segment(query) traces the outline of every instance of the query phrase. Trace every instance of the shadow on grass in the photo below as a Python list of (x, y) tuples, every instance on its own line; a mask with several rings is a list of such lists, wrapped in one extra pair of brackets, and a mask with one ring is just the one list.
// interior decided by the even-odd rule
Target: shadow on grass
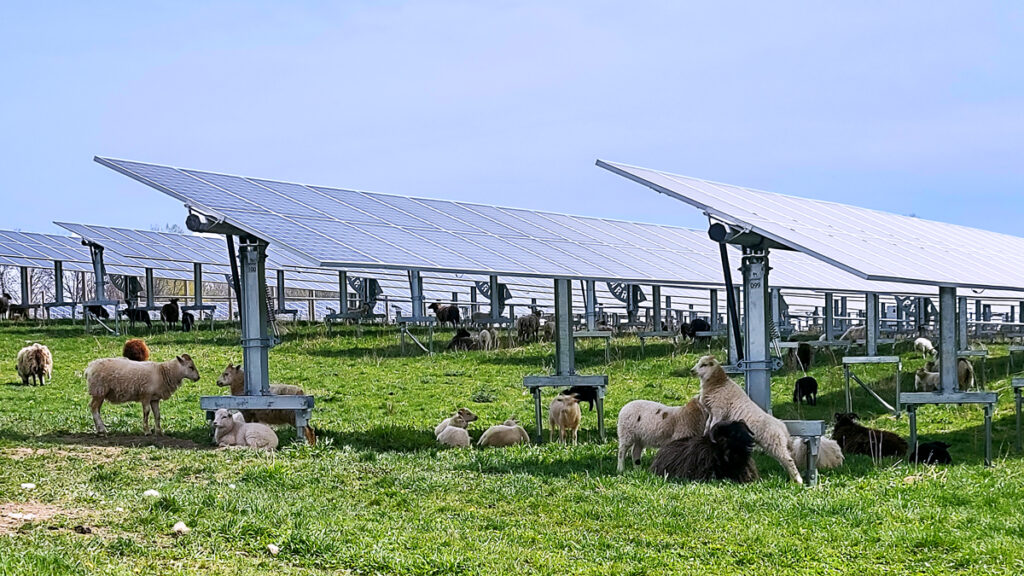
[(110, 433), (106, 435), (92, 433), (83, 433), (53, 434), (38, 436), (34, 436), (10, 430), (0, 430), (0, 439), (18, 442), (36, 442), (93, 447), (121, 447), (125, 448), (152, 447), (186, 450), (205, 450), (214, 448), (208, 440), (210, 432), (208, 428), (202, 427), (171, 435), (156, 436), (152, 435)]
[(336, 446), (349, 446), (357, 450), (379, 452), (412, 452), (439, 447), (432, 430), (417, 429), (406, 426), (377, 426), (366, 430), (340, 432), (322, 429), (317, 429), (318, 440), (328, 440)]

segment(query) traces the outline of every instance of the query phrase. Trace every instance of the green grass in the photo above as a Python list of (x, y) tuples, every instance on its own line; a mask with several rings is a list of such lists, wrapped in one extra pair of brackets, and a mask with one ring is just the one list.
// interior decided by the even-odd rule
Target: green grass
[[(820, 486), (810, 490), (787, 483), (781, 467), (758, 454), (763, 481), (751, 485), (667, 483), (638, 468), (615, 474), (615, 440), (598, 444), (595, 415), (585, 411), (580, 447), (547, 445), (499, 449), (445, 450), (435, 445), (431, 428), (460, 405), (480, 414), (472, 435), (515, 414), (532, 430), (532, 404), (521, 377), (550, 371), (554, 346), (542, 344), (509, 350), (400, 357), (394, 331), (346, 329), (329, 337), (319, 328), (296, 328), (271, 354), (271, 380), (301, 385), (317, 397), (314, 421), (322, 442), (314, 448), (291, 444), (292, 430), (280, 430), (284, 447), (276, 455), (210, 450), (210, 434), (198, 405), (199, 395), (223, 393), (214, 383), (227, 361), (240, 362), (237, 332), (159, 333), (148, 338), (156, 361), (186, 352), (192, 355), (203, 377), (161, 405), (166, 441), (142, 439), (140, 406), (104, 406), (108, 438), (93, 435), (82, 371), (90, 359), (119, 354), (122, 338), (83, 335), (81, 326), (0, 325), (0, 508), (40, 510), (43, 518), (19, 525), (0, 522), (0, 574), (418, 574), (1024, 574), (1024, 464), (1012, 450), (1013, 413), (1005, 346), (992, 346), (987, 388), (1001, 392), (995, 420), (996, 466), (983, 467), (982, 411), (976, 407), (929, 407), (919, 411), (920, 437), (951, 442), (956, 465), (934, 468), (851, 455), (841, 469), (823, 472)], [(649, 342), (645, 358), (634, 338), (615, 342), (611, 364), (605, 366), (603, 344), (586, 341), (577, 355), (580, 372), (610, 375), (607, 409), (610, 432), (620, 406), (638, 397), (680, 404), (697, 392), (698, 382), (687, 374), (701, 350)], [(775, 413), (782, 418), (823, 418), (843, 409), (842, 372), (824, 352), (812, 372), (822, 385), (818, 407), (795, 407), (791, 401), (793, 372), (776, 374)], [(13, 358), (26, 341), (46, 342), (55, 356), (55, 380), (42, 388), (19, 385)], [(895, 420), (858, 389), (855, 406), (868, 424), (907, 434), (906, 418)], [(884, 367), (862, 370), (874, 382), (892, 373)], [(170, 527), (181, 519), (192, 533), (175, 538)], [(923, 362), (903, 349), (907, 373)], [(881, 384), (882, 396), (892, 398), (893, 384)], [(157, 500), (142, 496), (149, 487), (161, 492)], [(268, 543), (281, 547), (278, 557), (267, 553)], [(75, 534), (77, 525), (90, 526), (92, 534)], [(38, 485), (32, 492), (20, 489), (23, 481)]]

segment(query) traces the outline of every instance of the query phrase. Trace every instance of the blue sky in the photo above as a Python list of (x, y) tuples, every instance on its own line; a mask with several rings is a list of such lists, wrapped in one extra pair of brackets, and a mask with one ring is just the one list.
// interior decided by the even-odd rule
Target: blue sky
[(301, 182), (698, 227), (707, 225), (695, 210), (593, 166), (601, 158), (795, 195), (827, 199), (1020, 235), (1024, 208), (1024, 3), (860, 2), (839, 7), (809, 2), (587, 2), (24, 2), (6, 6), (0, 24), (0, 106), (1, 228), (56, 232), (52, 219), (144, 228), (185, 219), (179, 204), (91, 161), (101, 155)]

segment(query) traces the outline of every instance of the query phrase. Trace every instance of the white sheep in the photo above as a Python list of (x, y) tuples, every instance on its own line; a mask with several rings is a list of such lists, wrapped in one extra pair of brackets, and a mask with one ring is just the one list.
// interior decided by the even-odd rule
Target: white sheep
[(520, 444), (528, 444), (530, 440), (528, 435), (524, 428), (518, 424), (514, 418), (510, 418), (502, 424), (493, 426), (487, 429), (483, 434), (478, 441), (479, 446), (505, 447)]
[(444, 445), (455, 447), (470, 447), (470, 438), (466, 429), (469, 423), (458, 414), (446, 420), (447, 424), (442, 429), (439, 425), (440, 430), (436, 435), (438, 442)]
[(478, 419), (477, 415), (465, 408), (459, 408), (457, 412), (437, 425), (434, 430), (435, 437), (439, 436), (443, 430), (451, 425), (455, 425), (465, 429), (468, 425), (468, 424)]
[[(843, 464), (845, 458), (839, 445), (835, 440), (825, 437), (821, 437), (819, 447), (817, 463), (816, 467), (819, 469), (828, 469), (837, 468)], [(795, 437), (790, 440), (790, 451), (794, 461), (801, 464), (806, 462), (807, 454), (807, 447), (803, 438)]]
[[(921, 378), (921, 383), (931, 387), (924, 387), (924, 391), (936, 390), (940, 387), (941, 377), (939, 371), (939, 361), (931, 360), (927, 362), (926, 367), (918, 370), (915, 374), (915, 390), (917, 390), (919, 385), (918, 379)], [(959, 390), (964, 391), (974, 387), (975, 383), (975, 375), (973, 365), (970, 361), (964, 358), (959, 358), (957, 362), (957, 370)]]
[(713, 356), (703, 356), (692, 369), (700, 378), (700, 401), (710, 415), (704, 431), (709, 431), (716, 423), (733, 420), (743, 420), (750, 427), (759, 445), (779, 462), (787, 472), (792, 481), (802, 484), (802, 478), (796, 466), (789, 449), (790, 437), (785, 424), (764, 411), (747, 396), (743, 389), (728, 377), (721, 365)]
[(45, 384), (47, 379), (52, 380), (52, 373), (53, 365), (52, 356), (48, 348), (44, 345), (36, 343), (21, 349), (17, 356), (17, 371), (22, 380), (24, 385), (28, 385), (30, 376), (34, 384)]
[(223, 408), (216, 411), (213, 424), (215, 429), (214, 440), (219, 447), (249, 447), (261, 450), (272, 451), (278, 446), (279, 440), (274, 430), (265, 424), (256, 422), (247, 423), (242, 414), (238, 413), (231, 414), (228, 410)]
[[(272, 425), (295, 425), (295, 411), (283, 410), (246, 410), (241, 412), (246, 420), (261, 422)], [(244, 385), (244, 368), (240, 365), (233, 365), (229, 363), (216, 382), (217, 386), (228, 387), (232, 396), (240, 396), (245, 394)], [(304, 390), (300, 386), (281, 384), (270, 384), (269, 389), (270, 393), (276, 395), (304, 395)]]
[(915, 373), (915, 382), (914, 387), (915, 391), (933, 391), (939, 389), (941, 377), (939, 372), (930, 372), (923, 368), (919, 368)]
[(143, 409), (143, 428), (145, 434), (150, 434), (149, 415), (153, 411), (157, 435), (162, 434), (159, 407), (159, 401), (168, 399), (178, 388), (186, 377), (193, 382), (199, 380), (200, 376), (191, 357), (187, 353), (162, 363), (134, 361), (121, 357), (92, 360), (83, 373), (88, 381), (88, 390), (91, 397), (90, 407), (97, 432), (103, 434), (107, 431), (100, 415), (100, 408), (105, 400), (112, 403), (141, 402)]
[(631, 454), (634, 464), (639, 465), (644, 449), (648, 447), (659, 448), (676, 439), (703, 435), (707, 419), (707, 415), (696, 397), (683, 406), (669, 406), (649, 400), (635, 400), (626, 404), (619, 412), (617, 428), (619, 446), (617, 470), (623, 472), (626, 455)]
[(853, 341), (866, 339), (866, 327), (863, 325), (859, 325), (848, 328), (839, 338), (839, 340)]
[(914, 340), (914, 346), (915, 350), (921, 353), (923, 358), (927, 358), (928, 354), (933, 356), (937, 355), (937, 351), (930, 340), (924, 337), (920, 337)]
[(487, 329), (481, 329), (478, 335), (478, 337), (482, 350), (491, 350), (496, 348), (496, 344), (493, 340), (493, 336), (491, 332)]
[(549, 441), (553, 441), (555, 429), (559, 429), (559, 442), (566, 444), (566, 433), (568, 432), (574, 445), (578, 444), (578, 430), (581, 419), (581, 411), (577, 396), (569, 394), (559, 394), (552, 402), (549, 407), (549, 422), (550, 426)]

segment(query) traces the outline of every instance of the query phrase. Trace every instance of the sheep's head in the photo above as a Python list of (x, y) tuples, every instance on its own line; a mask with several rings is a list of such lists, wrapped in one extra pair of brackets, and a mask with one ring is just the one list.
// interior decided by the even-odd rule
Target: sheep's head
[(749, 453), (753, 449), (755, 442), (753, 433), (748, 426), (743, 420), (718, 422), (711, 430), (709, 436), (710, 441), (717, 444), (720, 443), (730, 448), (745, 450)]
[(441, 306), (440, 303), (434, 302), (435, 303), (431, 303), (428, 307), (428, 309), (434, 311), (435, 313), (439, 310)]
[(233, 429), (235, 422), (232, 416), (226, 408), (216, 410), (213, 422), (215, 428), (219, 430), (225, 429), (228, 430)]
[(693, 368), (691, 372), (699, 377), (702, 382), (705, 380), (717, 371), (722, 370), (720, 363), (716, 360), (714, 356), (708, 355), (700, 358)]
[(232, 385), (244, 381), (244, 372), (241, 365), (232, 365), (230, 361), (216, 382), (217, 386), (226, 387), (232, 387)]
[(506, 420), (503, 424), (503, 425), (508, 426), (516, 426), (518, 425), (518, 421), (514, 417), (510, 417), (510, 418)]
[(187, 354), (182, 354), (184, 355), (177, 356), (177, 360), (183, 371), (184, 377), (194, 382), (200, 380), (200, 375), (191, 357)]
[(835, 413), (834, 416), (836, 426), (843, 424), (852, 424), (859, 420), (859, 416), (855, 413), (852, 412), (848, 413)]
[(478, 419), (478, 416), (469, 410), (465, 408), (461, 408), (457, 411), (456, 416), (460, 418), (467, 423), (475, 421)]

